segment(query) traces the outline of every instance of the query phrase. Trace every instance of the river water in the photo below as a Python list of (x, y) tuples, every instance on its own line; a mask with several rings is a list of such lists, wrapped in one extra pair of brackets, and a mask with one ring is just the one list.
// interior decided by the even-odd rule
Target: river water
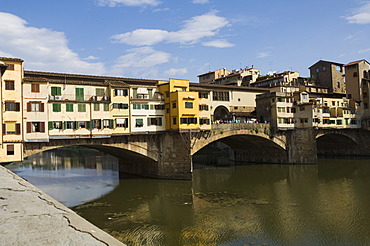
[(284, 165), (258, 164), (205, 166), (195, 163), (196, 167), (203, 167), (194, 170), (192, 181), (149, 179), (129, 176), (119, 179), (117, 159), (98, 151), (79, 148), (53, 150), (36, 155), (21, 163), (9, 165), (8, 168), (66, 205), (88, 220), (128, 245), (190, 245), (194, 246), (205, 245), (333, 245), (370, 245), (370, 159), (320, 159), (318, 165)]

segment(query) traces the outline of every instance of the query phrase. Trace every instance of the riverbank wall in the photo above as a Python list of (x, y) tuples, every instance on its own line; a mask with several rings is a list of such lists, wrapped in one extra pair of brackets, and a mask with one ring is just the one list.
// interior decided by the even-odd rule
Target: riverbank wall
[(80, 246), (88, 245), (119, 246), (124, 246), (124, 244), (84, 219), (71, 210), (28, 182), (4, 167), (0, 165), (0, 245), (4, 246), (17, 245), (27, 245)]

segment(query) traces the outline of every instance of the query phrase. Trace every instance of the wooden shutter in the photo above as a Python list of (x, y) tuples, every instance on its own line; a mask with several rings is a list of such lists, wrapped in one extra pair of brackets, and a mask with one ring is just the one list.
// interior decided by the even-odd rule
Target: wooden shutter
[(20, 135), (21, 133), (21, 125), (22, 124), (18, 123), (16, 125), (16, 135)]
[(32, 125), (32, 123), (31, 122), (27, 122), (27, 133), (31, 133)]
[(20, 103), (15, 103), (15, 111), (19, 112), (20, 110)]
[(45, 122), (40, 122), (40, 132), (44, 133), (45, 131)]
[(31, 102), (28, 102), (27, 105), (27, 112), (31, 112)]
[(2, 134), (5, 135), (6, 135), (6, 124), (2, 124), (3, 129), (2, 130)]

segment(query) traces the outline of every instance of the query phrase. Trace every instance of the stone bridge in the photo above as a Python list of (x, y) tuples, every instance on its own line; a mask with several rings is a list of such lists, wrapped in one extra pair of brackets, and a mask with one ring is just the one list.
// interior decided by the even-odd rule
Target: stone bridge
[(88, 138), (52, 139), (48, 142), (24, 142), (24, 157), (40, 152), (61, 147), (79, 145), (101, 150), (119, 158), (121, 172), (151, 177), (177, 179), (190, 179), (192, 175), (192, 156), (200, 150), (212, 143), (220, 141), (232, 148), (231, 156), (235, 161), (273, 163), (317, 163), (317, 154), (350, 155), (369, 155), (370, 137), (368, 131), (351, 129), (316, 129), (310, 128), (272, 131), (269, 124), (241, 124), (228, 124), (212, 125), (212, 130), (204, 131), (170, 131), (151, 133), (143, 133), (115, 136), (108, 138)]

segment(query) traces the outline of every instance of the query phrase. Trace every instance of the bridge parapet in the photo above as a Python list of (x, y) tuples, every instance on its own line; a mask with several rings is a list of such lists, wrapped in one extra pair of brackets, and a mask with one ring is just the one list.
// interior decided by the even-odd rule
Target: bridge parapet
[(257, 129), (259, 130), (270, 129), (270, 124), (268, 123), (232, 123), (228, 124), (212, 124), (212, 130), (226, 130), (224, 131), (231, 130), (253, 130)]

